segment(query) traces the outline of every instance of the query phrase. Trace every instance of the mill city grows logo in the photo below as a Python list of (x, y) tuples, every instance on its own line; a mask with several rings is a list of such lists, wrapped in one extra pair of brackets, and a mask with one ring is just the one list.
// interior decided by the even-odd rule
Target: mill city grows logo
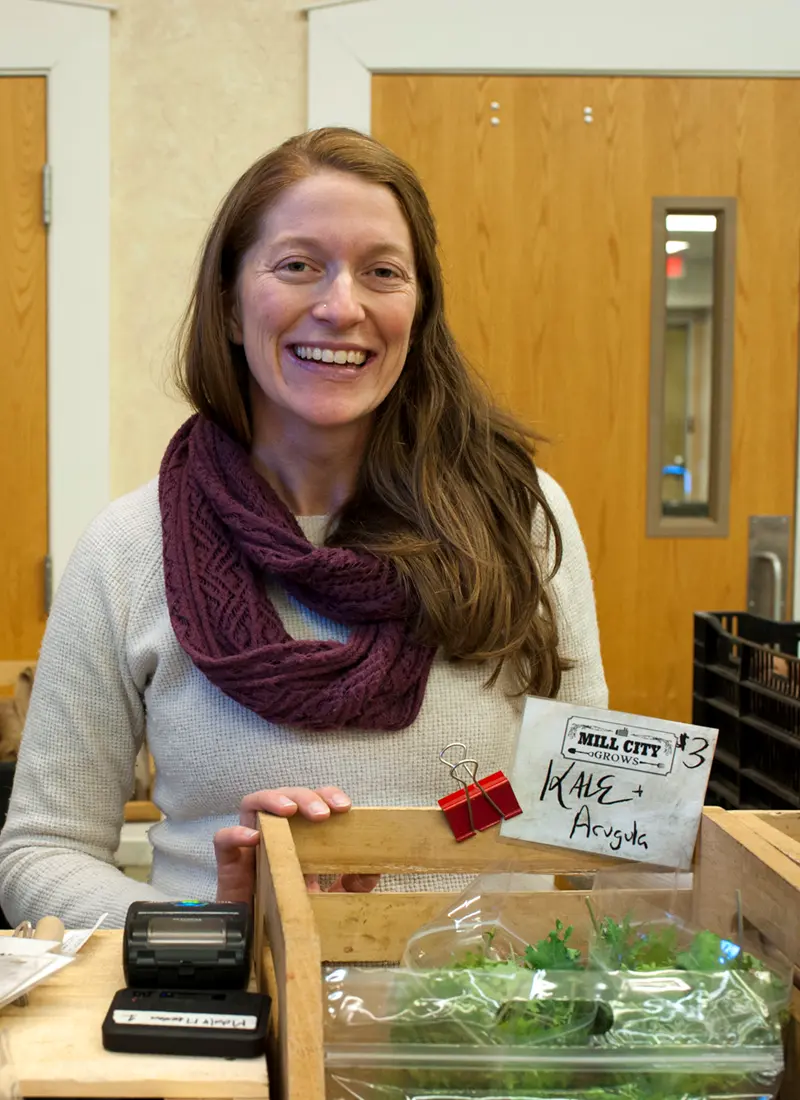
[(567, 722), (562, 747), (562, 756), (566, 759), (613, 765), (634, 771), (642, 771), (664, 776), (670, 774), (675, 756), (677, 738), (673, 735), (633, 726), (622, 726), (597, 720), (588, 721), (577, 717), (571, 717)]

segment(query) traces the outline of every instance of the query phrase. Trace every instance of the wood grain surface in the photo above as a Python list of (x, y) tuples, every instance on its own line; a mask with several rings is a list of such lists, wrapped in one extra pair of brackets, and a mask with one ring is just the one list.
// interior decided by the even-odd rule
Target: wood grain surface
[[(595, 577), (602, 645), (613, 708), (687, 721), (691, 712), (693, 612), (746, 608), (748, 516), (793, 513), (795, 492), (800, 234), (800, 148), (800, 81), (791, 79), (721, 79), (380, 74), (372, 79), (372, 132), (417, 167), (429, 195), (440, 229), (449, 319), (466, 353), (498, 399), (553, 442), (541, 449), (541, 464), (559, 480), (575, 507)], [(730, 532), (729, 538), (645, 538), (645, 508), (650, 343), (651, 203), (655, 196), (730, 196), (738, 201)], [(593, 107), (593, 123), (584, 122), (584, 107)]]
[(29, 1006), (22, 1008), (11, 1006), (2, 1009), (2, 1025), (23, 1096), (29, 1097), (96, 1098), (171, 1098), (189, 1100), (194, 1097), (268, 1100), (269, 1090), (265, 1058), (234, 1060), (172, 1056), (149, 1056), (107, 1052), (102, 1045), (101, 1026), (115, 991), (125, 987), (122, 963), (122, 930), (96, 932), (73, 963), (31, 991)]
[(3, 340), (0, 362), (0, 565), (0, 661), (27, 661), (38, 653), (45, 622), (43, 562), (47, 553), (47, 386), (46, 233), (42, 217), (42, 169), (45, 162), (46, 82), (44, 77), (0, 77), (0, 331)]

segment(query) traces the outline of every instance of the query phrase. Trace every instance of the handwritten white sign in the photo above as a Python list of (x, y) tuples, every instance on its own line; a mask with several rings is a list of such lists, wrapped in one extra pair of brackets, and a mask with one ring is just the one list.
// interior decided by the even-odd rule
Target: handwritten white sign
[(526, 704), (509, 779), (524, 813), (501, 824), (502, 836), (683, 869), (690, 866), (717, 737), (717, 730), (530, 697)]

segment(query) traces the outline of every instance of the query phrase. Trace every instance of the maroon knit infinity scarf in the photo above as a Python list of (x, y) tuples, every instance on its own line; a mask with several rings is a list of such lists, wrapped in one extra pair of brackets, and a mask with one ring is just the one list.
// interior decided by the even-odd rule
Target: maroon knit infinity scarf
[[(305, 537), (291, 512), (253, 469), (246, 451), (212, 423), (196, 415), (184, 424), (170, 442), (162, 462), (159, 485), (166, 595), (172, 625), (181, 646), (206, 677), (226, 694), (268, 721), (310, 729), (355, 728), (398, 730), (412, 723), (420, 708), (435, 650), (414, 642), (408, 625), (414, 611), (391, 563), (359, 550), (314, 547)], [(288, 635), (266, 592), (267, 574), (275, 578), (306, 607), (330, 619), (353, 627), (348, 642), (294, 640)]]

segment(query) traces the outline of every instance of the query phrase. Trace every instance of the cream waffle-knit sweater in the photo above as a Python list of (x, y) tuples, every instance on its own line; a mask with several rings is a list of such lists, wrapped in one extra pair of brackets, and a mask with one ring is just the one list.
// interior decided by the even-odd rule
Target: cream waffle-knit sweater
[[(244, 794), (266, 788), (337, 784), (359, 805), (433, 805), (453, 784), (437, 753), (451, 740), (464, 741), (485, 775), (509, 764), (524, 701), (510, 697), (501, 682), (486, 690), (487, 668), (435, 659), (421, 710), (413, 725), (394, 733), (343, 730), (322, 733), (272, 725), (222, 694), (191, 664), (172, 631), (165, 597), (157, 482), (114, 502), (94, 521), (75, 550), (56, 594), (40, 656), (7, 823), (0, 838), (0, 904), (11, 923), (55, 913), (70, 927), (88, 927), (107, 910), (107, 927), (121, 927), (131, 901), (191, 898), (214, 899), (216, 878), (212, 839), (216, 829), (238, 822), (237, 808)], [(559, 616), (562, 653), (574, 663), (563, 676), (560, 698), (603, 708), (607, 703), (591, 577), (582, 538), (568, 500), (556, 483), (542, 472), (542, 485), (563, 533), (564, 559), (552, 585)], [(151, 884), (136, 883), (113, 866), (126, 801), (132, 790), (135, 757), (146, 736), (157, 767), (154, 799), (165, 817), (149, 831), (154, 851)], [(320, 618), (272, 585), (269, 592), (291, 636), (345, 640), (347, 627)], [(299, 520), (310, 541), (322, 541), (326, 517), (307, 517)], [(533, 534), (546, 558), (543, 522), (537, 519)]]

